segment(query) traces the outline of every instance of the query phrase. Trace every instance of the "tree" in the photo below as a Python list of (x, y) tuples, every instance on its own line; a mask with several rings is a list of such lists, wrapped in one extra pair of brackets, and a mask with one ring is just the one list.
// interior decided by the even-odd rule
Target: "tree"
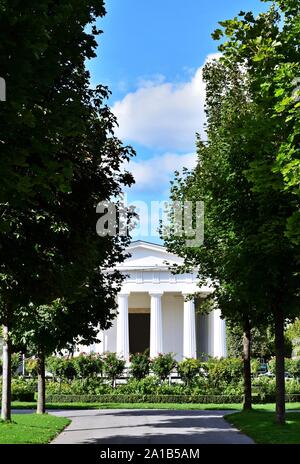
[(298, 92), (290, 94), (291, 89), (295, 90), (295, 76), (299, 77), (299, 60), (300, 56), (298, 44), (300, 6), (298, 1), (275, 1), (268, 11), (255, 18), (252, 13), (240, 13), (240, 18), (221, 22), (223, 29), (216, 32), (215, 39), (226, 34), (228, 41), (219, 47), (226, 62), (235, 63), (247, 70), (252, 98), (257, 108), (257, 113), (252, 130), (260, 144), (246, 174), (260, 207), (258, 211), (261, 217), (260, 227), (258, 236), (264, 261), (259, 268), (266, 270), (268, 281), (264, 280), (265, 297), (261, 293), (261, 299), (269, 303), (275, 326), (275, 341), (277, 366), (276, 371), (277, 394), (276, 405), (277, 421), (283, 424), (285, 420), (284, 345), (284, 325), (286, 319), (293, 319), (299, 312), (298, 307), (299, 280), (297, 276), (299, 269), (297, 258), (299, 251), (298, 229), (299, 217), (299, 173), (297, 169), (299, 162), (299, 129)]
[[(0, 111), (1, 135), (0, 239), (1, 259), (0, 320), (4, 327), (2, 419), (10, 420), (10, 376), (11, 334), (23, 331), (25, 338), (39, 350), (41, 365), (39, 372), (42, 380), (44, 353), (54, 344), (59, 347), (66, 339), (66, 327), (70, 328), (68, 341), (73, 337), (80, 324), (80, 313), (82, 326), (78, 334), (89, 339), (95, 333), (89, 328), (98, 316), (97, 323), (104, 326), (115, 306), (114, 296), (120, 281), (119, 273), (99, 271), (99, 267), (113, 267), (116, 262), (123, 259), (123, 250), (129, 238), (106, 237), (98, 238), (95, 232), (97, 202), (119, 195), (123, 185), (130, 185), (133, 179), (129, 174), (120, 172), (121, 164), (132, 155), (132, 151), (112, 135), (116, 121), (104, 102), (109, 93), (107, 87), (99, 86), (93, 91), (89, 85), (89, 75), (85, 67), (85, 60), (95, 56), (97, 30), (95, 26), (96, 17), (105, 15), (103, 1), (89, 0), (79, 2), (72, 0), (35, 0), (31, 3), (5, 0), (0, 7), (0, 56), (7, 85), (7, 101)], [(75, 304), (79, 313), (75, 317)], [(29, 326), (23, 324), (31, 318)], [(44, 390), (41, 379), (42, 396)]]
[(177, 237), (175, 232), (166, 241), (168, 248), (184, 257), (186, 266), (198, 268), (201, 283), (210, 279), (214, 282), (214, 293), (212, 298), (216, 300), (226, 320), (235, 326), (241, 327), (243, 332), (244, 400), (244, 409), (251, 409), (251, 366), (250, 362), (251, 342), (251, 329), (260, 319), (261, 309), (255, 302), (251, 295), (253, 276), (248, 264), (252, 254), (252, 246), (248, 236), (257, 207), (250, 185), (244, 174), (249, 162), (248, 146), (245, 136), (253, 114), (253, 110), (249, 92), (247, 75), (236, 66), (226, 66), (216, 60), (205, 67), (203, 75), (206, 85), (206, 106), (208, 143), (204, 144), (198, 139), (198, 166), (192, 173), (186, 173), (185, 177), (177, 176), (172, 186), (171, 197), (173, 201), (205, 201), (205, 238), (203, 246), (190, 248), (186, 246), (185, 237)]
[[(289, 8), (288, 19), (280, 16), (273, 6), (267, 13), (260, 15), (255, 19), (252, 13), (241, 13), (239, 18), (221, 22), (223, 30), (219, 29), (214, 34), (215, 40), (225, 35), (227, 40), (219, 48), (223, 53), (220, 65), (214, 65), (205, 72), (208, 85), (208, 145), (198, 144), (199, 163), (196, 169), (183, 184), (191, 199), (202, 199), (206, 202), (205, 237), (204, 246), (197, 249), (185, 250), (177, 240), (177, 247), (188, 263), (197, 264), (201, 273), (206, 277), (212, 277), (217, 285), (216, 293), (223, 315), (234, 322), (238, 320), (253, 327), (261, 321), (266, 325), (271, 320), (274, 324), (276, 357), (277, 361), (276, 378), (276, 418), (279, 423), (284, 423), (285, 417), (284, 350), (284, 328), (286, 320), (292, 320), (299, 312), (299, 246), (287, 235), (287, 224), (299, 209), (299, 203), (293, 192), (285, 187), (281, 173), (276, 168), (282, 144), (292, 135), (289, 127), (273, 115), (276, 98), (265, 92), (274, 69), (284, 57), (277, 53), (277, 47), (284, 48), (284, 43), (277, 44), (281, 19), (290, 22), (290, 16), (297, 13), (296, 2), (282, 2), (283, 13), (287, 4), (294, 5), (294, 9)], [(270, 52), (266, 59), (261, 58), (261, 53), (266, 51), (266, 46)], [(224, 77), (224, 68), (229, 76), (233, 70), (237, 77)]]
[[(260, 327), (259, 329), (255, 327), (251, 330), (251, 357), (263, 359), (267, 362), (271, 357), (275, 356), (275, 352), (274, 331), (272, 326), (268, 327)], [(228, 327), (227, 331), (228, 351), (229, 356), (234, 357), (240, 356), (243, 351), (242, 337), (243, 337), (242, 329), (236, 325), (234, 328)], [(285, 357), (290, 357), (292, 350), (292, 344), (288, 336), (288, 328), (285, 335)]]

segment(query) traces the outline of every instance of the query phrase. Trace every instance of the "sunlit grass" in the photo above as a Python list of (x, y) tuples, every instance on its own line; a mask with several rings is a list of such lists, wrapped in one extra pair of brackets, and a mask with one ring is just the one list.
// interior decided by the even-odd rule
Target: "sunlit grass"
[(285, 425), (280, 425), (275, 422), (275, 413), (261, 409), (248, 412), (239, 412), (225, 416), (226, 420), (231, 424), (250, 437), (258, 444), (300, 444), (300, 412), (290, 412), (285, 416), (287, 416)]
[(47, 414), (43, 415), (31, 414), (14, 414), (12, 417), (12, 422), (7, 423), (5, 422), (0, 422), (0, 444), (41, 444), (48, 443), (70, 423), (68, 419), (61, 417), (55, 417)]

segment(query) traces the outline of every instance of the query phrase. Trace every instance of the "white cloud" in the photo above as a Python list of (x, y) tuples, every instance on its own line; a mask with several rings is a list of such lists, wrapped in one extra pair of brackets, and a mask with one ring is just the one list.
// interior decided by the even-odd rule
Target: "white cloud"
[(174, 177), (174, 170), (180, 170), (184, 167), (191, 169), (196, 165), (196, 160), (197, 158), (195, 153), (181, 154), (165, 153), (164, 155), (156, 156), (149, 159), (143, 159), (139, 161), (130, 161), (130, 162), (127, 168), (133, 174), (136, 184), (129, 190), (133, 193), (142, 192), (148, 192), (155, 193), (157, 199), (160, 194), (168, 192), (170, 180)]
[[(195, 150), (195, 133), (199, 132), (204, 135), (205, 115), (204, 111), (205, 95), (205, 86), (202, 76), (203, 67), (199, 67), (188, 82), (178, 83), (165, 82), (162, 76), (158, 76), (154, 79), (140, 81), (138, 89), (134, 92), (127, 94), (122, 100), (115, 103), (112, 109), (118, 119), (119, 127), (117, 134), (122, 140), (131, 143), (135, 142), (147, 147), (166, 151), (185, 152)], [(220, 57), (219, 53), (208, 56), (206, 60)]]

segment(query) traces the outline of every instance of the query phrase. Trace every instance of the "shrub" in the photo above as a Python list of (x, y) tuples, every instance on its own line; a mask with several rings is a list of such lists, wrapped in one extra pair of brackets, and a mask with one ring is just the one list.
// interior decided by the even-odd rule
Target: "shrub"
[[(35, 381), (33, 380), (25, 380), (21, 378), (15, 378), (13, 379), (12, 380), (12, 395), (11, 397), (12, 401), (34, 401), (34, 396), (36, 389), (37, 386)], [(0, 385), (0, 393), (2, 393), (2, 385)]]
[(264, 377), (259, 377), (253, 380), (252, 384), (253, 386), (253, 392), (257, 393), (263, 397), (267, 396), (274, 396), (276, 392), (276, 383), (275, 379), (262, 376)]
[(19, 353), (13, 353), (11, 357), (11, 366), (12, 374), (13, 376), (17, 374), (18, 367), (20, 366), (21, 362), (21, 354)]
[[(285, 358), (285, 371), (288, 372), (296, 378), (300, 378), (300, 360), (299, 358), (293, 359), (289, 358)], [(275, 357), (270, 360), (268, 366), (271, 373), (275, 374), (276, 366), (276, 359)]]
[[(96, 395), (47, 395), (46, 399), (47, 403), (70, 403), (74, 402), (79, 403), (154, 403), (174, 403), (178, 404), (187, 403), (210, 404), (212, 403), (219, 404), (242, 403), (242, 395), (161, 395), (156, 394), (150, 395), (134, 395), (118, 394), (114, 394)], [(274, 397), (262, 398), (258, 396), (253, 397), (253, 402), (257, 404), (263, 404), (266, 400), (269, 402), (274, 402)], [(299, 402), (300, 398), (300, 395), (286, 395), (286, 402)]]
[(81, 354), (73, 359), (73, 365), (77, 374), (81, 378), (87, 378), (91, 377), (96, 376), (100, 373), (102, 376), (103, 368), (103, 362), (100, 356), (96, 354), (86, 355)]
[(167, 353), (169, 354), (160, 354), (155, 358), (152, 360), (151, 365), (152, 370), (162, 381), (166, 379), (171, 373), (176, 366), (176, 362), (174, 358), (172, 353)]
[(292, 379), (285, 382), (286, 389), (286, 393), (289, 394), (295, 394), (300, 395), (300, 385), (299, 380), (296, 380)]
[(117, 357), (116, 353), (108, 353), (104, 356), (103, 361), (103, 365), (106, 376), (111, 380), (112, 386), (113, 387), (115, 387), (115, 382), (117, 377), (121, 376), (123, 373), (125, 368), (126, 362), (125, 360)]
[(286, 371), (290, 373), (294, 377), (299, 379), (300, 377), (300, 358), (294, 359), (287, 358), (286, 360), (285, 358), (286, 367)]
[(210, 395), (192, 396), (194, 395), (166, 395), (152, 394), (146, 395), (120, 394), (114, 393), (116, 394), (100, 395), (102, 396), (94, 395), (48, 395), (46, 401), (49, 403), (68, 403), (72, 402), (85, 403), (156, 403), (174, 403), (178, 404), (183, 403), (194, 403), (205, 404), (214, 403), (219, 404), (238, 403), (242, 403), (242, 396)]
[(70, 382), (61, 381), (61, 382), (51, 380), (46, 382), (46, 394), (60, 394), (71, 395), (77, 393), (79, 394), (86, 393), (81, 390), (79, 391), (75, 391), (75, 381), (70, 383)]
[(260, 367), (261, 364), (259, 359), (251, 359), (251, 372), (253, 376), (256, 376), (258, 374)]
[[(15, 376), (17, 374), (17, 370), (21, 362), (20, 357), (20, 353), (13, 353), (11, 357), (11, 370), (12, 376)], [(2, 365), (2, 360), (0, 356), (0, 375), (2, 375), (2, 370), (3, 372)]]
[(149, 376), (145, 378), (140, 380), (134, 379), (129, 379), (127, 383), (117, 387), (118, 393), (127, 394), (151, 394), (156, 392), (159, 386), (159, 379), (154, 376)]
[(133, 378), (139, 380), (144, 378), (149, 374), (150, 366), (150, 361), (149, 354), (148, 350), (143, 353), (132, 354), (130, 358), (131, 365), (130, 370), (130, 372)]
[(189, 395), (193, 394), (193, 389), (183, 384), (173, 384), (163, 383), (161, 384), (160, 384), (156, 391), (152, 392), (155, 394), (162, 395)]
[(194, 381), (196, 376), (199, 375), (200, 371), (201, 364), (197, 359), (189, 358), (178, 363), (178, 372), (185, 385), (189, 385)]
[(26, 373), (30, 375), (31, 377), (36, 378), (38, 374), (37, 369), (37, 360), (33, 358), (30, 358), (26, 360), (25, 365), (25, 369)]
[(72, 359), (54, 356), (52, 356), (47, 358), (46, 363), (46, 370), (50, 372), (53, 375), (54, 379), (58, 379), (60, 380), (64, 379), (73, 380), (76, 375), (76, 370), (74, 364), (74, 357)]
[(272, 357), (268, 363), (268, 370), (275, 375), (276, 367), (276, 358), (274, 357)]
[(223, 358), (219, 359), (214, 359), (207, 362), (206, 364), (208, 371), (208, 381), (210, 385), (218, 389), (222, 389), (226, 385), (233, 384), (238, 385), (238, 384), (242, 378), (243, 372), (243, 364), (241, 359), (231, 358)]
[(57, 394), (72, 395), (95, 394), (102, 394), (111, 392), (111, 387), (103, 383), (101, 379), (92, 377), (87, 379), (81, 380), (74, 380), (70, 383), (71, 382), (60, 382), (60, 383), (52, 381), (47, 382), (46, 389), (48, 395)]

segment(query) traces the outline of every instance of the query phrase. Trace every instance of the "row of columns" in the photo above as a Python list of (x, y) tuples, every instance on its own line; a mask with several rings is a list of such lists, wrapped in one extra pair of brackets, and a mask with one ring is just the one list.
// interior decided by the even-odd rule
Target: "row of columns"
[[(162, 311), (162, 306), (161, 301), (162, 293), (151, 293), (150, 296), (151, 300), (150, 309), (150, 357), (152, 358), (163, 352)], [(195, 309), (194, 300), (184, 300), (183, 317), (183, 357), (188, 358), (196, 358), (196, 337), (195, 314)], [(128, 300), (129, 294), (123, 294), (118, 295), (117, 337), (117, 353), (122, 356), (128, 361), (129, 357), (129, 337), (128, 314)], [(183, 295), (185, 299), (187, 295)]]

